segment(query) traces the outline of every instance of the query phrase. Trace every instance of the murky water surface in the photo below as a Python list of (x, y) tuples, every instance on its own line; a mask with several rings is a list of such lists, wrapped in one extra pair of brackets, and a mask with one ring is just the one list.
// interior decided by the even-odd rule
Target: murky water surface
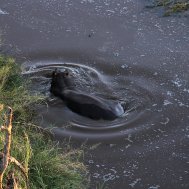
[[(70, 139), (73, 143), (78, 144), (88, 143), (92, 145), (91, 149), (86, 150), (85, 163), (88, 167), (91, 178), (91, 189), (95, 189), (97, 183), (105, 183), (108, 189), (142, 188), (149, 189), (185, 189), (189, 188), (189, 150), (188, 146), (189, 132), (189, 17), (161, 17), (158, 11), (145, 8), (145, 2), (140, 0), (118, 0), (114, 1), (106, 0), (62, 0), (35, 0), (31, 1), (11, 0), (0, 2), (0, 27), (6, 49), (13, 48), (14, 55), (19, 58), (24, 76), (31, 78), (32, 82), (31, 87), (32, 92), (42, 94), (47, 97), (47, 105), (40, 106), (38, 120), (41, 125), (45, 127), (50, 125), (58, 140)], [(126, 113), (113, 121), (95, 121), (78, 115), (70, 111), (61, 100), (53, 96), (49, 91), (52, 71), (56, 68), (63, 70), (67, 69), (71, 71), (76, 82), (78, 90), (114, 101), (120, 101), (126, 105)]]

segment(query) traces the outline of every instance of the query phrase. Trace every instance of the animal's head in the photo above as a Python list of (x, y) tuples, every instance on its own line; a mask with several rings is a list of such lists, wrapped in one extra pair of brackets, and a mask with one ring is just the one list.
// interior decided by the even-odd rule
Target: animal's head
[(63, 72), (59, 71), (61, 70), (54, 69), (56, 70), (52, 72), (52, 78), (50, 92), (57, 96), (62, 95), (60, 94), (64, 91), (62, 90), (68, 89), (72, 87), (73, 87), (73, 83), (72, 81), (73, 79), (70, 72), (67, 70), (66, 70)]

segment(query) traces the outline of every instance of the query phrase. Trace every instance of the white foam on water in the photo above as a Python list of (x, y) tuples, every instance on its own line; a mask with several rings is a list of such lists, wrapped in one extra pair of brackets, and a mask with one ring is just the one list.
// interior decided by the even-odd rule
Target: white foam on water
[(158, 185), (154, 186), (151, 186), (147, 189), (157, 189), (161, 187)]
[(8, 12), (4, 11), (1, 9), (0, 10), (0, 15), (5, 15), (10, 14)]
[(133, 182), (129, 184), (133, 189), (137, 183), (141, 181), (141, 178), (137, 178), (137, 179), (133, 181)]
[(163, 105), (166, 106), (172, 104), (173, 104), (173, 103), (167, 100), (164, 100)]
[(183, 81), (179, 78), (178, 78), (177, 74), (176, 77), (173, 81), (172, 79), (172, 83), (174, 83), (178, 88), (182, 86), (183, 85)]

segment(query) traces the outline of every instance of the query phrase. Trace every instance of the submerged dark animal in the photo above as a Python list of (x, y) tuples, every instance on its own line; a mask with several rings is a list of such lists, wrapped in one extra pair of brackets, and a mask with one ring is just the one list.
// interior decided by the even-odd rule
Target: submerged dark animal
[(74, 83), (74, 79), (71, 75), (67, 70), (63, 72), (62, 72), (55, 70), (52, 74), (52, 79), (50, 91), (51, 93), (60, 98), (66, 103), (67, 107), (71, 109), (72, 111), (84, 116), (88, 117), (92, 119), (96, 119), (113, 120), (122, 115), (124, 112), (123, 108), (120, 103), (114, 102), (91, 95), (81, 91), (77, 90)]

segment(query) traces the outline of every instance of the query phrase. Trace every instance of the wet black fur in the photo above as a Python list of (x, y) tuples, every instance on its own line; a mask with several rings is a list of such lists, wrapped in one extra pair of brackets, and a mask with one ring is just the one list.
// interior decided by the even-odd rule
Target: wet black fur
[(72, 111), (77, 113), (83, 116), (89, 117), (89, 118), (97, 120), (99, 119), (110, 120), (116, 119), (118, 116), (115, 109), (115, 103), (110, 102), (107, 100), (88, 94), (87, 94), (76, 89), (75, 84), (74, 86), (73, 78), (67, 69), (66, 71), (62, 72), (55, 70), (52, 74), (52, 79), (50, 91), (51, 93), (60, 98), (66, 103), (67, 107), (71, 109)]

